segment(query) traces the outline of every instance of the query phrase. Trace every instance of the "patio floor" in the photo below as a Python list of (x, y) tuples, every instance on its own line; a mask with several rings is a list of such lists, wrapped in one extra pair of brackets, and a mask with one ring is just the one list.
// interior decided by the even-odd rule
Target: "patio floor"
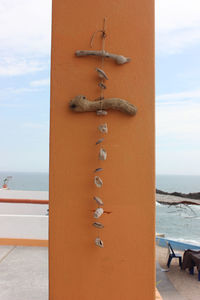
[[(48, 248), (44, 247), (33, 247), (11, 246), (0, 246), (0, 299), (5, 300), (20, 300), (24, 299), (29, 300), (48, 300)], [(159, 266), (157, 266), (157, 274), (160, 281), (158, 289), (163, 297), (163, 300), (174, 299), (172, 300), (179, 299), (178, 295), (176, 291), (165, 277), (166, 274), (159, 272)], [(157, 291), (156, 299), (162, 299)]]
[(10, 246), (0, 246), (0, 299), (5, 300), (20, 300), (24, 299), (29, 300), (48, 300), (48, 249), (45, 247), (32, 247)]

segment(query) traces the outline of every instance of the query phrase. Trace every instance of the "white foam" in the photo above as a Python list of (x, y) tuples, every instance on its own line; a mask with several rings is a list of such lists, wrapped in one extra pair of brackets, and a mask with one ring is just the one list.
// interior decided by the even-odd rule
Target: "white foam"
[(178, 238), (169, 238), (170, 240), (174, 240), (174, 241), (183, 243), (188, 244), (190, 244), (192, 247), (192, 245), (199, 246), (200, 248), (200, 241), (190, 239)]

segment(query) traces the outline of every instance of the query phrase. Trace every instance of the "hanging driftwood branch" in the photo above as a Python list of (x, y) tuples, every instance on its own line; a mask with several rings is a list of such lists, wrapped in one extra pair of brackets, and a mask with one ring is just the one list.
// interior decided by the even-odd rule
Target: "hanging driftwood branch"
[(92, 50), (77, 50), (75, 53), (75, 55), (79, 57), (84, 56), (97, 56), (109, 58), (113, 59), (118, 64), (124, 64), (130, 61), (132, 59), (123, 56), (121, 55), (114, 54), (107, 52), (103, 50), (98, 51)]
[(86, 112), (97, 111), (101, 109), (112, 109), (121, 111), (130, 115), (135, 115), (137, 111), (137, 108), (132, 104), (125, 100), (117, 98), (111, 98), (105, 99), (102, 101), (89, 101), (85, 96), (79, 95), (80, 96), (76, 96), (73, 100), (71, 100), (69, 105), (71, 110), (72, 110), (76, 112)]

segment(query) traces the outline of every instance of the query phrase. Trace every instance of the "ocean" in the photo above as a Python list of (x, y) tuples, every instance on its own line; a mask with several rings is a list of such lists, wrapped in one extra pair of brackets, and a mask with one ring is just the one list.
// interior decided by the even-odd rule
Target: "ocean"
[(49, 187), (49, 175), (46, 171), (46, 173), (32, 172), (0, 172), (0, 188), (3, 184), (3, 179), (9, 176), (13, 177), (8, 181), (8, 185), (9, 189), (15, 190), (19, 190), (42, 191), (48, 191)]
[(176, 175), (157, 175), (156, 178), (156, 188), (167, 192), (175, 192), (190, 193), (200, 192), (200, 176)]
[[(200, 206), (185, 206), (183, 205), (178, 207), (159, 204), (157, 202), (156, 207), (156, 232), (160, 233), (164, 233), (166, 238), (191, 244), (200, 245)], [(0, 172), (0, 187), (3, 183), (3, 179), (8, 176), (12, 176), (8, 183), (8, 188), (16, 190), (48, 191), (49, 186), (48, 179), (48, 173), (38, 173)], [(195, 192), (200, 192), (200, 176), (191, 176), (169, 175), (156, 175), (156, 186), (157, 188), (167, 192), (180, 192), (184, 193)]]
[[(19, 190), (29, 190), (36, 191), (34, 190), (43, 191), (48, 191), (49, 187), (49, 173), (29, 172), (0, 172), (0, 188), (3, 183), (3, 179), (9, 176), (13, 176), (9, 180), (8, 185), (10, 189)], [(185, 193), (194, 192), (200, 192), (200, 176), (195, 176), (173, 175), (156, 175), (156, 188), (168, 192), (175, 192), (173, 191)]]
[[(186, 243), (200, 246), (200, 206), (194, 205), (186, 205), (172, 206), (156, 203), (156, 232), (160, 233), (164, 233), (166, 238)], [(156, 180), (156, 188), (168, 192), (175, 192), (189, 193), (200, 192), (200, 176), (161, 175), (157, 175)]]

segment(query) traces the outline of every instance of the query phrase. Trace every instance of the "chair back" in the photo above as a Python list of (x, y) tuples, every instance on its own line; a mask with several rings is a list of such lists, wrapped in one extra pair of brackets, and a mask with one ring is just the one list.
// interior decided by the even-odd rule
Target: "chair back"
[(169, 251), (169, 253), (171, 253), (174, 257), (175, 255), (174, 251), (170, 243), (168, 241), (167, 243)]

